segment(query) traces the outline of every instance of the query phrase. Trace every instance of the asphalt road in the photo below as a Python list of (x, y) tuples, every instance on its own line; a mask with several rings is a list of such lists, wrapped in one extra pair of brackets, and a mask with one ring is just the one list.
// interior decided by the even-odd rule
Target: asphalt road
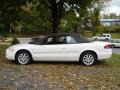
[(120, 48), (113, 48), (112, 51), (113, 49), (113, 54), (120, 54)]

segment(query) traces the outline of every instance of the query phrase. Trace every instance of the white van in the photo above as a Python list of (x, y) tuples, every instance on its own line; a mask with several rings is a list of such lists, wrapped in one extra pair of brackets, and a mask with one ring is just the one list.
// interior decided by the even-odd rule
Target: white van
[(99, 40), (110, 41), (112, 39), (111, 34), (103, 34), (101, 35), (95, 36), (94, 35), (93, 40)]

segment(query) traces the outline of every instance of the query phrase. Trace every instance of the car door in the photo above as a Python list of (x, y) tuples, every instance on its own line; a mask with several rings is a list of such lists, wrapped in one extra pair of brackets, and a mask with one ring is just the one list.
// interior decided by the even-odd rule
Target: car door
[[(66, 41), (68, 45), (68, 51), (67, 56), (68, 54), (67, 60), (72, 61), (79, 61), (80, 53), (82, 49), (83, 44), (82, 46), (82, 44), (78, 44), (76, 40), (75, 41), (74, 37), (70, 36), (66, 36)], [(81, 48), (80, 49), (80, 47), (81, 47)]]
[(39, 61), (37, 60), (44, 61), (62, 61), (67, 60), (67, 55), (68, 49), (67, 51), (68, 45), (67, 47), (66, 41), (64, 36), (57, 36), (53, 37), (49, 37), (46, 39), (44, 44), (42, 45), (37, 45), (34, 56), (35, 58), (35, 60)]

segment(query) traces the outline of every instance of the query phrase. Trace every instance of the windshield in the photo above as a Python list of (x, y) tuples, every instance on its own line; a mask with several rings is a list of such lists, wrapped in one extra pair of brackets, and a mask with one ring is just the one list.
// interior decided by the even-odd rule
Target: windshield
[(31, 44), (36, 44), (37, 45), (42, 44), (43, 39), (39, 38), (32, 38), (30, 42), (28, 43)]
[(75, 39), (76, 39), (78, 43), (89, 43), (90, 41), (86, 39), (86, 38), (81, 35), (76, 35)]

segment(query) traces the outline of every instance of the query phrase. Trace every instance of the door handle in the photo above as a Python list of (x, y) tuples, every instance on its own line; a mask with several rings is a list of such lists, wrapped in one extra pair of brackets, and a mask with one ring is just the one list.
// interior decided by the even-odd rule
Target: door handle
[(65, 48), (60, 48), (63, 49), (67, 49)]

